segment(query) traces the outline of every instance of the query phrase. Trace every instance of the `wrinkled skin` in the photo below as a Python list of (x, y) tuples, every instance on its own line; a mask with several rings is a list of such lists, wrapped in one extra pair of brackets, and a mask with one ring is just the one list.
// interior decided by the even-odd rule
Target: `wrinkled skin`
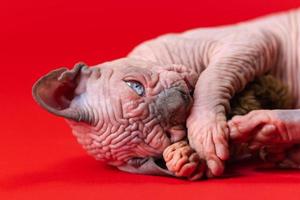
[[(177, 65), (164, 66), (131, 58), (126, 58), (102, 64), (89, 68), (83, 64), (77, 64), (73, 70), (61, 69), (56, 70), (41, 78), (33, 88), (34, 97), (40, 105), (52, 113), (67, 118), (72, 130), (78, 141), (89, 154), (93, 155), (96, 159), (104, 161), (125, 171), (150, 174), (165, 174), (165, 170), (158, 168), (152, 159), (147, 160), (148, 157), (160, 157), (167, 146), (182, 139), (186, 136), (185, 123), (188, 113), (192, 105), (191, 86), (197, 79), (196, 73), (183, 66)], [(144, 86), (135, 90), (129, 84), (139, 83)]]
[(187, 141), (183, 140), (184, 141), (177, 142), (167, 147), (163, 153), (164, 161), (166, 162), (166, 166), (168, 170), (178, 177), (182, 177), (186, 178), (190, 180), (196, 180), (202, 178), (205, 171), (205, 169), (206, 165), (204, 165), (202, 160), (200, 159), (198, 154), (190, 147)]
[[(68, 119), (74, 134), (86, 150), (98, 159), (106, 161), (126, 171), (137, 173), (156, 174), (171, 174), (167, 171), (158, 168), (156, 163), (151, 159), (144, 159), (151, 157), (160, 157), (165, 149), (171, 144), (182, 139), (187, 135), (190, 146), (197, 154), (200, 160), (204, 160), (207, 166), (206, 174), (210, 177), (222, 175), (224, 168), (224, 162), (229, 158), (228, 141), (231, 136), (234, 142), (249, 141), (254, 144), (258, 144), (256, 148), (266, 145), (295, 144), (299, 142), (300, 117), (299, 112), (300, 103), (299, 94), (300, 57), (299, 52), (300, 44), (300, 9), (267, 17), (252, 21), (223, 27), (196, 29), (179, 34), (169, 34), (143, 43), (136, 47), (126, 58), (105, 63), (88, 68), (76, 66), (72, 71), (60, 70), (52, 72), (39, 80), (33, 89), (33, 94), (38, 103), (48, 111)], [(230, 110), (229, 101), (234, 94), (242, 90), (248, 82), (268, 71), (288, 86), (295, 100), (294, 105), (295, 110), (284, 111), (279, 109), (275, 111), (263, 110), (240, 117), (233, 118), (230, 122), (226, 122), (226, 113)], [(145, 90), (140, 95), (127, 85), (126, 81), (134, 81), (142, 84)], [(188, 172), (182, 172), (182, 176), (187, 176)], [(189, 94), (193, 89), (193, 97)], [(206, 167), (199, 167), (204, 171)], [(185, 156), (189, 157), (190, 153)]]
[(273, 163), (277, 163), (279, 167), (290, 168), (300, 168), (300, 149), (298, 144), (300, 143), (300, 112), (299, 108), (294, 110), (261, 110), (253, 111), (244, 116), (236, 116), (231, 120), (228, 123), (230, 130), (230, 136), (233, 142), (239, 143), (242, 142), (247, 142), (252, 150), (257, 150), (262, 149), (266, 151), (262, 156), (265, 160)]

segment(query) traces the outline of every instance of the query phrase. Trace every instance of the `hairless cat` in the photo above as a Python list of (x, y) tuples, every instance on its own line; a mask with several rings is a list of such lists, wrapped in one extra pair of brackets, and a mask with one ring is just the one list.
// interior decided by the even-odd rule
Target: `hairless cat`
[[(300, 63), (300, 10), (292, 10), (246, 22), (223, 27), (194, 29), (183, 33), (164, 35), (139, 45), (125, 58), (103, 63), (89, 68), (82, 63), (78, 64), (71, 70), (61, 68), (51, 72), (39, 80), (33, 88), (33, 96), (40, 105), (53, 114), (66, 118), (79, 142), (92, 155), (97, 159), (105, 161), (125, 171), (150, 174), (170, 174), (168, 170), (160, 168), (151, 157), (160, 156), (170, 145), (183, 139), (187, 135), (192, 152), (189, 148), (185, 151), (195, 159), (204, 160), (201, 176), (206, 173), (208, 177), (221, 176), (224, 170), (224, 163), (229, 157), (229, 140), (239, 143), (246, 142), (251, 144), (252, 149), (258, 149), (265, 145), (272, 145), (278, 148), (300, 143), (300, 91), (299, 87)], [(292, 110), (257, 110), (243, 116), (236, 116), (228, 122), (225, 115), (230, 111), (230, 99), (238, 92), (243, 90), (246, 84), (267, 72), (273, 75), (287, 85), (294, 100)], [(300, 166), (300, 149), (295, 145), (290, 152), (288, 166), (295, 167)]]

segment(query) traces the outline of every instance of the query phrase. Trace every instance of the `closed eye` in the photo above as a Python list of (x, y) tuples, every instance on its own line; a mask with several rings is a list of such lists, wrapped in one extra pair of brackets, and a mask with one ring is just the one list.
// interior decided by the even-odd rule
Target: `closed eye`
[(144, 96), (145, 92), (145, 88), (144, 87), (141, 83), (137, 81), (133, 81), (129, 80), (130, 81), (125, 81), (128, 86), (137, 94), (140, 96)]

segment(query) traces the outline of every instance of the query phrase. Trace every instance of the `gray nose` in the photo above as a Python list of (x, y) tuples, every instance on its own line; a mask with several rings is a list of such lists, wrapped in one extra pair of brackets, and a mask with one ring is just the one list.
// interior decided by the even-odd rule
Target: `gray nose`
[(189, 93), (189, 91), (185, 91), (184, 89), (179, 86), (177, 87), (173, 87), (163, 91), (159, 94), (156, 103), (158, 110), (163, 117), (167, 121), (173, 125), (179, 124), (185, 122), (188, 113), (191, 107), (192, 103), (192, 99)]

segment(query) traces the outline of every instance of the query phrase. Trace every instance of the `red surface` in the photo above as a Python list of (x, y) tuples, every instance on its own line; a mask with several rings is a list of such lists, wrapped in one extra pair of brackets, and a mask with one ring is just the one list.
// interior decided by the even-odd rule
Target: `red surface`
[(31, 87), (36, 79), (50, 70), (60, 66), (71, 66), (78, 61), (84, 61), (90, 65), (123, 56), (133, 47), (140, 42), (166, 32), (175, 32), (201, 26), (210, 26), (230, 23), (248, 19), (268, 13), (300, 6), (300, 2), (296, 0), (256, 0), (248, 1), (232, 0), (224, 1), (210, 0), (206, 1), (192, 0), (178, 1), (174, 0), (160, 0), (144, 1), (138, 0), (116, 1), (98, 1), (86, 0), (81, 2), (56, 0), (46, 1), (31, 0), (23, 1), (0, 1), (0, 53), (1, 67), (0, 102), (1, 108), (0, 121), (1, 125), (0, 152), (0, 199), (160, 199), (230, 199), (300, 199), (300, 171), (270, 171), (258, 170), (253, 167), (238, 166), (236, 170), (239, 175), (224, 179), (218, 179), (200, 182), (191, 182), (163, 177), (140, 176), (123, 173), (111, 168), (107, 167), (87, 156), (72, 136), (69, 129), (64, 121), (45, 112), (34, 103), (31, 97)]

